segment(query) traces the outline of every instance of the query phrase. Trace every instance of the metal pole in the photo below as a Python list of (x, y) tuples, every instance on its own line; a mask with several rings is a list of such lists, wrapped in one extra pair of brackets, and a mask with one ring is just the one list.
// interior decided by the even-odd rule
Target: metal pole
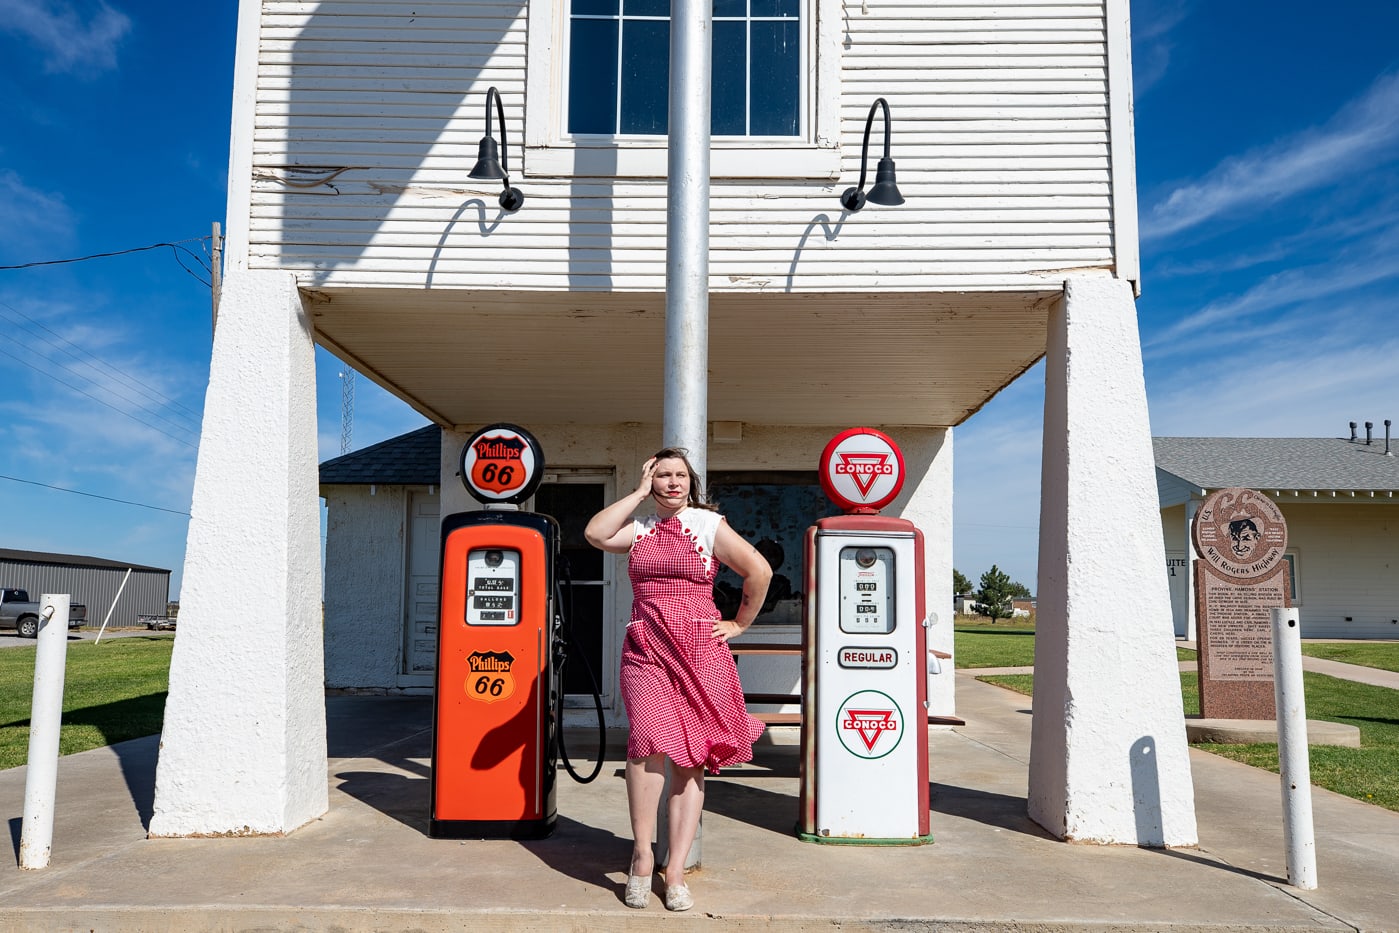
[(1300, 889), (1309, 890), (1317, 888), (1316, 862), (1304, 687), (1298, 610), (1293, 608), (1271, 610), (1273, 636), (1275, 695), (1277, 713), (1278, 745), (1284, 821), (1284, 839), (1289, 883)]
[(52, 843), (70, 601), (70, 595), (46, 595), (42, 597), (41, 618), (37, 641), (25, 791), (19, 860), (21, 870), (43, 869), (49, 865)]
[[(708, 287), (712, 0), (672, 0), (668, 134), (666, 329), (662, 444), (684, 448), (701, 483), (707, 475)], [(667, 801), (670, 791), (670, 765), (658, 813), (657, 863), (664, 865), (669, 858)], [(701, 861), (702, 825), (685, 859), (686, 869), (698, 867)]]
[(672, 0), (668, 142), (666, 326), (663, 445), (687, 448), (692, 465), (702, 481), (707, 473), (708, 295), (710, 140), (711, 0)]
[(112, 614), (118, 602), (126, 584), (132, 572), (132, 568), (128, 568), (124, 577), (103, 621), (98, 634), (94, 640), (94, 644), (99, 643)]

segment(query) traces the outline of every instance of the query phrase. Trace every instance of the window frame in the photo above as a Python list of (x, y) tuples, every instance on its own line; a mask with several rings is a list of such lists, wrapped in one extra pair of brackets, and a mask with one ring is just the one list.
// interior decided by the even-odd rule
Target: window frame
[(1283, 559), (1287, 566), (1283, 570), (1286, 591), (1289, 601), (1289, 607), (1298, 609), (1302, 605), (1300, 568), (1301, 558), (1298, 548), (1289, 547), (1284, 552)]
[[(567, 118), (565, 83), (568, 75), (567, 45), (569, 0), (532, 0), (528, 7), (525, 136), (522, 173), (528, 177), (665, 177), (667, 173), (667, 140), (665, 136), (570, 136), (564, 129)], [(804, 0), (804, 27), (814, 67), (802, 91), (806, 132), (801, 137), (716, 137), (711, 144), (711, 176), (717, 178), (764, 178), (839, 179), (840, 167), (840, 83), (839, 7), (836, 0)]]

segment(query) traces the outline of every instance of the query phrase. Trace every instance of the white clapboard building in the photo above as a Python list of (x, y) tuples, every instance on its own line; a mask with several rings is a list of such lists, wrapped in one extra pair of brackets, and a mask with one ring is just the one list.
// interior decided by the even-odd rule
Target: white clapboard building
[[(912, 2), (908, 0), (714, 0), (710, 139), (702, 149), (668, 142), (668, 3), (652, 0), (241, 0), (223, 280), (152, 832), (157, 835), (292, 830), (324, 809), (324, 735), (313, 345), (323, 346), (442, 428), (439, 480), (396, 502), (404, 526), (432, 541), (431, 497), (440, 515), (475, 507), (454, 475), (460, 445), (478, 425), (510, 420), (538, 436), (550, 467), (534, 507), (575, 520), (634, 487), (643, 460), (662, 443), (666, 390), (699, 395), (707, 476), (725, 502), (802, 501), (826, 440), (850, 425), (878, 426), (903, 447), (909, 480), (887, 511), (924, 529), (928, 607), (950, 606), (953, 429), (1043, 357), (1047, 358), (1038, 659), (1029, 813), (1054, 833), (1083, 841), (1193, 844), (1196, 826), (1175, 666), (1134, 302), (1138, 273), (1127, 0)], [(667, 297), (697, 286), (669, 266), (698, 248), (708, 354), (689, 380), (665, 372)], [(621, 561), (609, 557), (584, 568), (597, 594), (595, 653), (605, 673), (614, 670), (629, 598)], [(395, 683), (423, 683), (430, 664), (413, 635), (421, 602), (407, 598), (389, 609)], [(471, 177), (482, 137), (501, 133), (509, 186)], [(411, 541), (384, 537), (379, 565), (403, 586)], [(904, 203), (871, 188), (887, 145)], [(1124, 590), (1141, 600), (1130, 627), (1101, 616)], [(955, 716), (952, 675), (935, 678), (931, 713)], [(842, 197), (867, 171), (872, 203), (851, 211)], [(673, 195), (707, 181), (706, 199), (668, 211)], [(1148, 802), (1131, 797), (1145, 767), (1161, 793)], [(952, 649), (950, 618), (932, 626), (933, 647)], [(690, 115), (704, 90), (692, 81), (678, 99)], [(326, 626), (346, 599), (326, 592)], [(1155, 738), (1150, 759), (1137, 760), (1142, 735)], [(604, 689), (615, 715), (619, 702), (609, 672)]]

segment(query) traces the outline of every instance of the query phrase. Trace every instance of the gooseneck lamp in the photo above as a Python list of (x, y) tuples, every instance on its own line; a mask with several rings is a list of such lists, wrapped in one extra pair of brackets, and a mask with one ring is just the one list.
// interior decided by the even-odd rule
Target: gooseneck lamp
[[(860, 164), (860, 176), (858, 186), (846, 189), (840, 199), (844, 208), (851, 212), (859, 211), (867, 201), (878, 205), (893, 206), (904, 203), (904, 199), (898, 189), (895, 178), (895, 164), (891, 156), (891, 129), (889, 107), (884, 98), (877, 98), (871, 106), (865, 126)], [(866, 194), (865, 189), (870, 134), (877, 107), (883, 109), (884, 133), (883, 157), (879, 160), (874, 184)]]
[[(502, 179), (502, 192), (499, 197), (500, 207), (509, 214), (517, 211), (523, 203), (524, 195), (519, 189), (511, 186), (508, 171), (508, 151), (504, 113), (499, 93), (496, 87), (492, 86), (487, 91), (485, 135), (480, 141), (477, 161), (468, 177), (479, 179)], [(496, 113), (499, 119), (501, 138), (499, 148), (492, 133), (492, 121), (491, 104), (494, 98)]]

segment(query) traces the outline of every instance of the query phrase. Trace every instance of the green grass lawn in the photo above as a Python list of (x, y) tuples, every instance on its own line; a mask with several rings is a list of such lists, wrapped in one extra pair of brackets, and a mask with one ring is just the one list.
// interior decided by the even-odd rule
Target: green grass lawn
[[(71, 642), (68, 646), (64, 690), (64, 711), (60, 734), (60, 753), (70, 754), (161, 731), (173, 634), (115, 638), (101, 643)], [(36, 647), (0, 649), (0, 770), (23, 765), (27, 759)]]
[[(1312, 784), (1399, 812), (1399, 691), (1344, 680), (1313, 673), (1303, 673), (1308, 718), (1347, 723), (1360, 728), (1362, 747), (1358, 749), (1332, 746), (1311, 746), (1309, 758)], [(1243, 745), (1199, 744), (1198, 748), (1257, 767), (1279, 771), (1276, 743)], [(1183, 708), (1186, 715), (1199, 715), (1198, 676), (1192, 672), (1181, 672)], [(1033, 688), (1033, 675), (990, 675), (978, 678), (1031, 696)]]
[(1370, 667), (1399, 673), (1399, 642), (1370, 643), (1348, 642), (1303, 642), (1301, 648), (1303, 655)]
[[(1015, 667), (1033, 666), (1035, 628), (1018, 620), (994, 623), (957, 622), (954, 627), (955, 667), (960, 668)], [(1176, 648), (1177, 660), (1193, 660), (1197, 654), (1190, 649)]]

